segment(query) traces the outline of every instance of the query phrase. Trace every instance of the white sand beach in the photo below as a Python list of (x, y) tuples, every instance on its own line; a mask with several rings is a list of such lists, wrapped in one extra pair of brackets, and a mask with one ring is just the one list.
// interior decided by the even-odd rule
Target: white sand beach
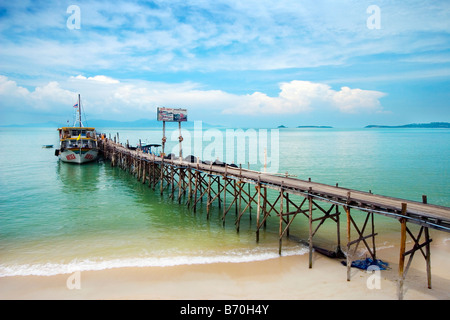
[[(76, 280), (70, 281), (70, 274), (51, 276), (24, 276), (0, 278), (0, 299), (117, 299), (126, 300), (130, 299), (199, 300), (332, 300), (398, 300), (398, 246), (378, 250), (379, 258), (389, 263), (390, 270), (380, 271), (379, 283), (374, 281), (375, 274), (352, 268), (351, 281), (346, 281), (346, 268), (341, 263), (341, 259), (332, 259), (314, 252), (313, 268), (308, 268), (308, 255), (281, 257), (264, 261), (241, 263), (223, 263), (161, 267), (123, 268), (80, 272), (78, 282), (79, 288), (68, 289), (67, 282), (73, 286)], [(419, 252), (416, 255), (406, 278), (404, 296), (404, 300), (450, 300), (450, 246), (445, 233), (440, 232), (435, 234), (431, 252), (432, 289), (427, 288), (425, 261)]]

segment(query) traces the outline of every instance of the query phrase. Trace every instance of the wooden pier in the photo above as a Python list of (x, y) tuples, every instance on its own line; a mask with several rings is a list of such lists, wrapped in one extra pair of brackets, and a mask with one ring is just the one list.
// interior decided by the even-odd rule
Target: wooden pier
[[(347, 280), (350, 281), (352, 257), (360, 244), (365, 247), (373, 260), (377, 259), (375, 240), (374, 214), (383, 215), (400, 221), (399, 286), (399, 297), (402, 298), (404, 281), (414, 255), (417, 251), (421, 252), (426, 261), (428, 287), (431, 289), (430, 228), (450, 233), (450, 208), (427, 203), (426, 196), (419, 202), (378, 195), (360, 191), (303, 180), (292, 177), (259, 172), (218, 162), (203, 161), (192, 156), (182, 159), (166, 159), (137, 150), (131, 150), (109, 139), (102, 139), (99, 144), (105, 159), (111, 161), (111, 166), (117, 166), (135, 175), (138, 180), (161, 193), (169, 192), (171, 197), (179, 202), (185, 201), (186, 205), (195, 212), (199, 201), (206, 199), (206, 215), (209, 220), (212, 205), (216, 202), (221, 212), (222, 220), (225, 225), (225, 218), (233, 207), (236, 215), (236, 230), (239, 231), (241, 219), (245, 213), (256, 209), (256, 241), (259, 241), (260, 232), (270, 215), (279, 217), (279, 251), (281, 255), (283, 238), (289, 235), (289, 228), (298, 214), (306, 216), (308, 220), (309, 267), (313, 267), (314, 235), (327, 219), (336, 222), (337, 249), (328, 255), (347, 259)], [(341, 247), (340, 222), (341, 213), (345, 215), (347, 224), (346, 233), (346, 247)], [(415, 244), (408, 251), (406, 247), (408, 235)], [(418, 225), (418, 234), (414, 234), (408, 225)], [(268, 190), (274, 190), (276, 196), (268, 197)], [(355, 219), (355, 214), (364, 216), (362, 225), (360, 219)], [(356, 237), (351, 236), (356, 233)]]

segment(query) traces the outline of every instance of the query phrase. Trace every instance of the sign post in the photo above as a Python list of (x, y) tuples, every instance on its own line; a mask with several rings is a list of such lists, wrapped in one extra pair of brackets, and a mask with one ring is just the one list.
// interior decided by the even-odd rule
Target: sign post
[(165, 144), (166, 140), (165, 131), (165, 121), (163, 121), (163, 131), (162, 146), (162, 155), (163, 159), (165, 155)]
[(179, 126), (179, 152), (180, 162), (182, 159), (182, 143), (183, 139), (181, 131), (181, 121), (178, 122)]
[(157, 120), (163, 122), (163, 129), (162, 148), (162, 152), (163, 158), (165, 155), (165, 144), (166, 140), (165, 131), (165, 122), (178, 122), (179, 132), (179, 156), (182, 160), (182, 144), (183, 138), (181, 132), (181, 122), (187, 122), (187, 109), (177, 108), (179, 109), (171, 108), (157, 107)]

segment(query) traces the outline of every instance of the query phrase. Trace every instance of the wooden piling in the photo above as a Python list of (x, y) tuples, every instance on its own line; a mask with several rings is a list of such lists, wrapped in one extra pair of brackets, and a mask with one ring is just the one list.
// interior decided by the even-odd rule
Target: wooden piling
[(313, 247), (313, 242), (312, 238), (313, 236), (312, 225), (313, 203), (311, 195), (312, 188), (310, 187), (308, 196), (309, 208), (309, 213), (308, 217), (309, 225), (309, 235), (308, 239), (309, 245), (309, 268), (312, 268)]
[(257, 200), (257, 212), (256, 223), (257, 227), (256, 234), (256, 242), (259, 242), (259, 226), (260, 222), (261, 206), (261, 188), (260, 177), (258, 177), (258, 182), (255, 188), (256, 188), (258, 197)]
[(284, 201), (283, 200), (284, 198), (283, 183), (281, 184), (280, 193), (280, 202), (279, 221), (279, 255), (281, 255), (282, 245), (283, 230), (282, 226), (283, 218), (283, 205)]
[[(404, 266), (405, 259), (406, 243), (406, 218), (400, 218), (401, 227), (401, 231), (400, 235), (401, 235), (400, 242), (400, 246), (399, 265), (399, 275), (402, 279), (403, 278)], [(406, 214), (407, 205), (404, 203), (402, 203), (402, 210), (401, 214), (404, 215)]]
[(344, 209), (346, 213), (347, 221), (347, 252), (346, 256), (347, 276), (347, 281), (350, 281), (351, 271), (351, 260), (350, 253), (351, 233), (351, 221), (350, 208), (348, 205), (350, 202), (350, 191), (349, 193), (348, 191), (347, 196), (346, 206), (344, 206)]

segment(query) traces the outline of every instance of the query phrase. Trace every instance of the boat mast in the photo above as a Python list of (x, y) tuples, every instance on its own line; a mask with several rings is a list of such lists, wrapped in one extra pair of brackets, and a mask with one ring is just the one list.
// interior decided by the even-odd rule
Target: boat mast
[(78, 94), (78, 113), (79, 127), (83, 127), (81, 119), (81, 105), (80, 94)]

